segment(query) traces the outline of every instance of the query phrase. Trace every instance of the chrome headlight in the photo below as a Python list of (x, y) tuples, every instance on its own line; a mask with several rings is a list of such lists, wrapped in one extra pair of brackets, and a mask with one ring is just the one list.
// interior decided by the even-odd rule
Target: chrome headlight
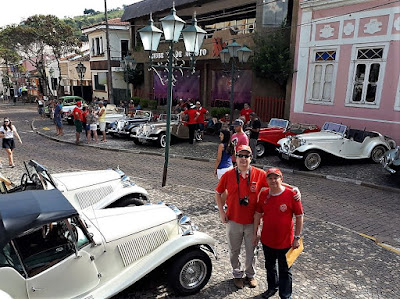
[(167, 206), (172, 209), (175, 213), (177, 215), (178, 225), (180, 229), (183, 236), (190, 235), (191, 235), (196, 231), (198, 230), (198, 227), (192, 224), (190, 217), (183, 215), (183, 214), (176, 206), (171, 204)]
[(142, 129), (143, 129), (144, 125), (145, 124), (140, 124), (139, 128)]
[(153, 130), (155, 129), (155, 125), (153, 123), (151, 126), (150, 124), (150, 129)]

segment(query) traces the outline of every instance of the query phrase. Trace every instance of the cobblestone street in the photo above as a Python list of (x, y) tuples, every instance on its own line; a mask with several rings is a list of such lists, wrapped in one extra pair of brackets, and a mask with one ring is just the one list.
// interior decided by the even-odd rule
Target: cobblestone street
[[(337, 165), (331, 161), (316, 171), (319, 176), (310, 176), (300, 172), (284, 172), (284, 181), (300, 187), (305, 213), (304, 241), (306, 249), (293, 266), (293, 298), (400, 298), (400, 234), (398, 230), (400, 226), (400, 193), (390, 189), (385, 190), (374, 188), (380, 184), (394, 189), (400, 187), (399, 176), (387, 176), (381, 166), (364, 161), (349, 165), (340, 160)], [(23, 144), (18, 144), (15, 153), (16, 168), (1, 170), (4, 175), (19, 183), (23, 170), (22, 160), (34, 159), (48, 168), (52, 173), (76, 170), (104, 169), (118, 166), (135, 181), (148, 190), (152, 203), (162, 201), (175, 204), (197, 224), (200, 230), (209, 234), (216, 240), (218, 259), (213, 259), (213, 271), (210, 281), (200, 293), (187, 298), (261, 298), (260, 294), (266, 290), (266, 276), (263, 264), (263, 254), (261, 250), (257, 263), (259, 286), (254, 289), (237, 290), (233, 285), (224, 228), (214, 207), (214, 188), (217, 182), (211, 173), (217, 147), (217, 137), (207, 135), (205, 140), (192, 146), (186, 143), (172, 144), (167, 187), (161, 187), (161, 181), (164, 158), (160, 155), (165, 150), (149, 145), (135, 146), (132, 141), (109, 137), (107, 143), (101, 145), (102, 149), (92, 146), (78, 146), (42, 136), (56, 137), (51, 119), (38, 119), (35, 105), (21, 106), (0, 106), (1, 115), (10, 117), (20, 133)], [(168, 298), (175, 296), (165, 284), (166, 273), (151, 274), (115, 297), (118, 298)], [(257, 166), (272, 165), (298, 170), (297, 165), (282, 164), (274, 155), (257, 160)], [(73, 126), (65, 126), (66, 132), (61, 141), (74, 141)], [(355, 183), (355, 180), (371, 183), (369, 187)], [(331, 181), (321, 176), (331, 175), (337, 179)], [(352, 183), (340, 181), (336, 178), (352, 179)], [(36, 134), (31, 127), (32, 119), (36, 129), (40, 134)], [(4, 164), (6, 156), (3, 150), (0, 157)], [(196, 159), (176, 159), (175, 157), (195, 157)]]

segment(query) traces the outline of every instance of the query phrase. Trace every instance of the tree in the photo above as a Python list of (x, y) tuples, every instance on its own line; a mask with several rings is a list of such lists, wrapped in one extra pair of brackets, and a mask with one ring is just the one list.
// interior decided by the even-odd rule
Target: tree
[(255, 44), (254, 53), (252, 60), (252, 68), (258, 77), (271, 79), (284, 88), (289, 77), (293, 72), (293, 60), (290, 51), (290, 30), (283, 27), (272, 32), (260, 34), (261, 33), (256, 33), (253, 39)]
[(93, 15), (97, 13), (95, 10), (91, 9), (85, 9), (84, 12), (85, 15), (89, 15), (87, 14)]

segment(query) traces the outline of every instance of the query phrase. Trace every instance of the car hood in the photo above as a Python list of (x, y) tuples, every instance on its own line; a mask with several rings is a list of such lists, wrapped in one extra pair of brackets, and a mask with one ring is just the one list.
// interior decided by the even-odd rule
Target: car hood
[(63, 113), (67, 112), (71, 112), (76, 106), (77, 105), (67, 105), (69, 106), (64, 106), (62, 107), (62, 111)]
[(163, 204), (156, 204), (154, 205), (145, 205), (141, 206), (117, 208), (85, 211), (85, 214), (91, 221), (101, 232), (107, 243), (137, 233), (153, 228), (172, 221), (177, 221), (176, 213), (170, 208)]
[(297, 135), (296, 137), (303, 140), (312, 141), (332, 140), (335, 140), (343, 138), (344, 137), (340, 134), (332, 132), (326, 131), (322, 131), (318, 132), (314, 132), (302, 134)]
[(60, 184), (62, 185), (69, 191), (89, 186), (96, 185), (120, 179), (122, 175), (111, 169), (106, 170), (88, 171), (62, 173), (50, 174), (55, 181), (57, 185)]
[(275, 127), (271, 127), (269, 128), (264, 128), (260, 129), (260, 134), (269, 134), (282, 133), (284, 129), (282, 128)]

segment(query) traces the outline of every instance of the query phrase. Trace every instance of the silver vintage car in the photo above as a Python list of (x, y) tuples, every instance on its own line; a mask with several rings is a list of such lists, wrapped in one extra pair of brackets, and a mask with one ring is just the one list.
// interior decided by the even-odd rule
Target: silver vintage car
[(381, 159), (381, 163), (385, 170), (392, 174), (398, 173), (400, 170), (400, 146), (397, 146), (397, 147), (386, 152), (385, 153)]
[[(166, 146), (166, 132), (167, 114), (160, 114), (160, 115), (157, 121), (143, 124), (133, 129), (130, 135), (133, 140), (135, 144), (141, 144), (146, 141), (152, 142), (163, 148)], [(180, 114), (171, 114), (171, 121), (170, 130), (172, 138), (185, 139), (189, 139), (189, 130), (187, 125), (185, 121), (181, 120)], [(197, 141), (201, 140), (201, 135), (197, 130), (195, 133), (195, 138)]]
[(319, 167), (323, 159), (330, 156), (334, 156), (346, 159), (360, 159), (371, 158), (375, 163), (379, 163), (384, 153), (396, 144), (393, 140), (377, 132), (372, 132), (364, 130), (350, 129), (348, 126), (331, 122), (326, 122), (320, 132), (314, 132), (287, 137), (278, 141), (279, 146), (278, 150), (281, 159), (288, 160), (294, 158), (302, 161), (306, 170), (314, 170)]

